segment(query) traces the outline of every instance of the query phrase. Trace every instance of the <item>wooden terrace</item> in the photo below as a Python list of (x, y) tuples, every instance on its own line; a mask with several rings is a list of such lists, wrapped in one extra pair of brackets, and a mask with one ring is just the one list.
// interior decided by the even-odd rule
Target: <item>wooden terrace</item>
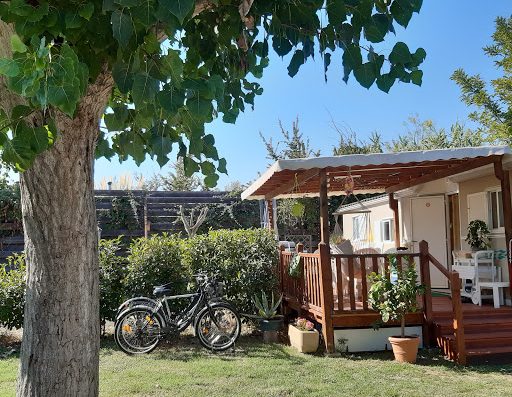
[[(327, 351), (334, 352), (334, 328), (358, 328), (371, 327), (380, 316), (367, 305), (369, 283), (367, 275), (374, 271), (385, 271), (390, 265), (386, 254), (331, 254), (329, 245), (328, 196), (361, 192), (387, 192), (394, 217), (394, 238), (396, 246), (401, 245), (398, 203), (394, 194), (399, 191), (489, 165), (493, 165), (496, 178), (501, 182), (506, 241), (512, 241), (512, 206), (509, 171), (503, 167), (503, 160), (512, 156), (508, 147), (481, 147), (386, 154), (351, 155), (278, 161), (242, 193), (242, 199), (265, 199), (267, 210), (267, 223), (270, 228), (274, 225), (272, 202), (274, 198), (318, 196), (320, 200), (320, 222), (321, 242), (316, 253), (301, 253), (302, 276), (298, 279), (289, 278), (287, 269), (293, 254), (284, 251), (280, 252), (280, 268), (281, 286), (286, 310), (294, 310), (320, 323)], [(456, 272), (450, 271), (429, 253), (427, 242), (421, 241), (419, 252), (395, 255), (400, 266), (413, 259), (418, 267), (422, 282), (426, 287), (426, 292), (421, 298), (421, 310), (406, 317), (407, 325), (421, 325), (423, 329), (423, 341), (426, 346), (439, 345), (447, 356), (464, 365), (468, 356), (498, 352), (512, 352), (512, 309), (471, 308), (462, 303), (460, 294), (461, 280)], [(430, 271), (435, 268), (448, 279), (450, 297), (434, 297), (431, 290)], [(491, 322), (482, 323), (482, 312), (491, 317)], [(508, 272), (512, 275), (512, 262), (509, 254)]]

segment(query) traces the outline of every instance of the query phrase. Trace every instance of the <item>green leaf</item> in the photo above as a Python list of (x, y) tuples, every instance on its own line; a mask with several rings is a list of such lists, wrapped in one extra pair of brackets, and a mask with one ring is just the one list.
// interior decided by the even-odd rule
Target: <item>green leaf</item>
[(354, 70), (362, 65), (362, 57), (360, 49), (357, 45), (353, 44), (347, 45), (343, 54), (342, 60), (344, 68), (344, 76), (343, 80), (348, 82), (348, 78), (351, 71)]
[(89, 21), (91, 18), (94, 12), (94, 4), (91, 2), (87, 2), (87, 3), (80, 7), (78, 11), (78, 14), (83, 18)]
[(166, 8), (178, 19), (182, 25), (187, 15), (192, 12), (195, 6), (195, 0), (160, 0), (159, 2), (162, 6)]
[(425, 59), (427, 54), (426, 55), (426, 51), (422, 48), (418, 48), (414, 54), (412, 54), (413, 62), (414, 65), (417, 66), (422, 63)]
[(216, 187), (219, 177), (217, 174), (209, 174), (204, 178), (204, 182), (205, 186), (209, 188), (213, 188)]
[(225, 158), (220, 158), (218, 162), (218, 165), (217, 170), (222, 173), (227, 175), (228, 174), (227, 169), (227, 163)]
[(421, 70), (415, 70), (410, 73), (411, 82), (416, 85), (420, 86), (422, 85), (422, 81), (423, 73)]
[(200, 167), (201, 165), (201, 172), (205, 175), (210, 175), (215, 174), (215, 172), (216, 168), (215, 168), (214, 164), (209, 161), (202, 161)]
[(393, 85), (395, 80), (395, 77), (394, 77), (389, 74), (384, 74), (380, 76), (379, 76), (376, 81), (377, 86), (380, 90), (385, 92), (388, 93), (390, 89)]
[(119, 62), (113, 65), (112, 74), (115, 82), (120, 91), (125, 94), (131, 90), (133, 83), (133, 76), (128, 65), (124, 63)]
[(65, 14), (65, 24), (67, 29), (70, 29), (79, 28), (82, 26), (83, 20), (77, 12), (73, 11), (74, 12), (69, 12)]
[(303, 65), (305, 61), (304, 56), (304, 54), (302, 50), (296, 50), (292, 58), (288, 67), (288, 72), (289, 76), (293, 77), (297, 74), (299, 69), (301, 65)]
[(390, 8), (391, 13), (394, 18), (398, 23), (404, 27), (408, 27), (407, 26), (409, 22), (412, 17), (413, 10), (413, 6), (411, 4), (411, 0), (394, 0)]
[(346, 9), (343, 1), (335, 0), (327, 0), (326, 6), (329, 23), (333, 25), (338, 25), (342, 23), (346, 20)]
[(195, 119), (198, 120), (210, 121), (212, 118), (213, 108), (211, 100), (205, 99), (201, 97), (192, 97), (187, 100), (187, 107), (190, 111)]
[(168, 155), (172, 150), (172, 146), (173, 142), (170, 138), (163, 136), (153, 136), (150, 141), (153, 154), (156, 155), (157, 160), (158, 164), (162, 167), (169, 161)]
[(393, 48), (389, 56), (390, 63), (391, 62), (395, 64), (404, 64), (408, 63), (412, 61), (412, 57), (409, 50), (408, 46), (405, 43), (401, 42), (397, 42)]
[(138, 73), (135, 77), (133, 82), (132, 91), (131, 90), (133, 100), (136, 107), (141, 105), (145, 102), (150, 102), (154, 99), (156, 94), (158, 90), (158, 81), (147, 74), (143, 73)]
[(12, 59), (2, 58), (0, 58), (0, 75), (3, 75), (9, 77), (13, 77), (18, 75), (20, 71), (18, 64)]
[(277, 55), (281, 56), (281, 57), (286, 55), (291, 51), (292, 47), (292, 45), (288, 39), (284, 37), (278, 36), (274, 36), (272, 40), (272, 46), (275, 51)]
[(327, 81), (327, 74), (328, 68), (331, 62), (331, 54), (329, 53), (325, 53), (324, 56), (324, 78), (326, 83)]
[(177, 112), (180, 107), (184, 106), (185, 96), (185, 92), (182, 90), (176, 89), (172, 87), (166, 86), (163, 90), (159, 91), (156, 95), (157, 102), (159, 106), (160, 106), (172, 116)]
[(372, 86), (376, 78), (375, 68), (372, 62), (368, 62), (363, 64), (354, 70), (354, 75), (357, 81), (364, 87), (368, 89)]
[(18, 35), (15, 34), (11, 36), (11, 47), (13, 51), (13, 52), (24, 53), (26, 52), (28, 48), (27, 47), (23, 42)]
[(190, 178), (192, 175), (200, 170), (199, 164), (188, 156), (184, 156), (183, 159), (185, 175)]
[(117, 10), (112, 13), (111, 19), (112, 29), (114, 38), (118, 41), (119, 45), (123, 48), (127, 46), (134, 32), (133, 22), (131, 16), (122, 12), (122, 11)]
[(178, 51), (173, 50), (169, 50), (168, 54), (163, 57), (161, 61), (162, 65), (162, 72), (169, 76), (172, 82), (170, 83), (179, 88), (183, 80), (182, 74), (183, 76), (184, 65)]
[(376, 14), (371, 17), (371, 22), (365, 25), (364, 30), (366, 39), (374, 43), (378, 43), (383, 41), (385, 36), (388, 32), (390, 24), (388, 17), (384, 14)]

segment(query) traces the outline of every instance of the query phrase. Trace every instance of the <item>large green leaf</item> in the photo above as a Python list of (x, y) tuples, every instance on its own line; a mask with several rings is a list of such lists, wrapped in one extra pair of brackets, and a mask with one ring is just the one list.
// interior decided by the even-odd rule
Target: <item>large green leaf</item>
[(366, 88), (370, 88), (373, 84), (376, 78), (375, 67), (373, 63), (367, 62), (358, 67), (354, 69), (354, 75), (356, 79), (362, 86)]
[(170, 115), (175, 115), (178, 109), (184, 105), (185, 97), (185, 93), (183, 90), (177, 89), (173, 87), (166, 86), (163, 90), (159, 91), (156, 95), (158, 105), (162, 107)]
[(397, 42), (393, 48), (389, 56), (390, 63), (391, 62), (397, 64), (404, 64), (408, 63), (412, 61), (412, 57), (409, 50), (408, 46), (405, 43), (401, 42)]
[(113, 65), (112, 74), (115, 82), (117, 86), (122, 93), (127, 93), (131, 90), (133, 83), (133, 75), (130, 70), (130, 68), (127, 64), (120, 62)]
[(302, 50), (296, 50), (292, 58), (288, 67), (288, 72), (289, 76), (293, 77), (297, 74), (300, 67), (300, 66), (304, 64), (305, 60), (304, 54)]
[(407, 26), (409, 22), (412, 17), (413, 7), (410, 0), (394, 0), (390, 8), (391, 13), (394, 18), (398, 23), (404, 27), (408, 27)]
[(119, 10), (117, 10), (112, 13), (111, 19), (113, 36), (117, 41), (121, 47), (126, 47), (128, 44), (134, 32), (134, 28), (132, 18), (130, 15)]
[(188, 14), (192, 12), (194, 8), (195, 4), (195, 0), (160, 0), (159, 2), (162, 6), (166, 8), (178, 19), (180, 23), (183, 23)]
[(144, 73), (140, 73), (135, 76), (133, 83), (132, 91), (132, 97), (136, 107), (141, 105), (145, 102), (149, 102), (153, 101), (158, 90), (158, 81), (152, 77)]
[(384, 92), (388, 93), (390, 89), (393, 85), (395, 81), (395, 77), (394, 77), (389, 74), (383, 74), (377, 78), (376, 83), (379, 89)]
[(0, 58), (0, 75), (3, 75), (9, 77), (13, 77), (18, 75), (20, 71), (20, 69), (17, 63), (12, 59)]
[(13, 51), (13, 52), (24, 53), (26, 52), (28, 48), (27, 47), (23, 42), (17, 34), (11, 36), (11, 47)]

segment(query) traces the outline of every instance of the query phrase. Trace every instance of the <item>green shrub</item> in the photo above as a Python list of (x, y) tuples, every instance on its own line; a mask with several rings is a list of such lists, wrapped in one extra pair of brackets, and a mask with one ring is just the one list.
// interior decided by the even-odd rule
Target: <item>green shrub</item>
[(245, 313), (252, 313), (254, 310), (251, 298), (262, 291), (272, 292), (277, 286), (277, 264), (278, 256), (277, 245), (273, 234), (263, 229), (248, 229), (244, 230), (223, 230), (211, 231), (207, 234), (198, 236), (184, 241), (184, 260), (193, 273), (202, 270), (211, 274), (218, 273), (221, 280), (226, 284), (226, 298), (234, 303), (239, 311)]
[(25, 258), (24, 254), (15, 254), (7, 258), (7, 264), (0, 264), (0, 326), (10, 329), (17, 328), (21, 328), (23, 324), (23, 316), (25, 300), (26, 278), (26, 271)]
[(149, 238), (141, 238), (136, 240), (131, 244), (127, 261), (127, 272), (125, 280), (125, 287), (129, 296), (135, 296), (139, 295), (152, 296), (153, 286), (171, 282), (173, 282), (173, 293), (181, 293), (185, 291), (188, 280), (188, 275), (187, 268), (183, 265), (181, 260), (182, 252), (182, 243), (179, 237), (174, 235), (169, 235), (165, 234), (152, 236)]
[(100, 315), (101, 325), (104, 327), (106, 320), (114, 321), (117, 309), (124, 299), (124, 286), (123, 281), (126, 272), (125, 259), (117, 254), (121, 247), (121, 235), (115, 239), (109, 240), (100, 240), (99, 247), (100, 288)]

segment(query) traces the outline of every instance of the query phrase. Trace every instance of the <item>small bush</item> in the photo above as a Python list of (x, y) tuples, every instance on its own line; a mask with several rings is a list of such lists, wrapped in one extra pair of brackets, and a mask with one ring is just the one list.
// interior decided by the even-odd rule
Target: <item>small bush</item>
[(100, 288), (100, 316), (102, 327), (107, 320), (114, 321), (117, 309), (124, 299), (124, 286), (123, 281), (126, 272), (125, 259), (117, 254), (121, 247), (121, 241), (122, 235), (117, 238), (110, 240), (100, 240), (99, 247)]
[(26, 280), (26, 271), (25, 258), (24, 254), (15, 254), (7, 258), (7, 264), (0, 264), (0, 326), (10, 329), (17, 328), (21, 328), (23, 324), (23, 317), (25, 300)]
[(203, 270), (211, 274), (218, 273), (221, 280), (226, 284), (226, 298), (234, 303), (238, 310), (243, 313), (252, 313), (254, 309), (251, 299), (255, 294), (259, 294), (263, 291), (271, 292), (277, 288), (277, 264), (278, 256), (277, 245), (273, 234), (263, 229), (249, 229), (245, 230), (223, 230), (211, 231), (205, 235), (199, 235), (191, 239), (184, 240), (184, 259), (192, 273)]
[(130, 251), (127, 260), (127, 272), (125, 282), (125, 287), (129, 296), (135, 296), (139, 295), (152, 296), (153, 286), (171, 282), (173, 282), (173, 293), (181, 293), (185, 291), (188, 280), (188, 275), (187, 268), (183, 265), (181, 260), (182, 252), (182, 244), (179, 236), (169, 235), (165, 234), (152, 236), (149, 238), (141, 238), (134, 241), (130, 247)]

